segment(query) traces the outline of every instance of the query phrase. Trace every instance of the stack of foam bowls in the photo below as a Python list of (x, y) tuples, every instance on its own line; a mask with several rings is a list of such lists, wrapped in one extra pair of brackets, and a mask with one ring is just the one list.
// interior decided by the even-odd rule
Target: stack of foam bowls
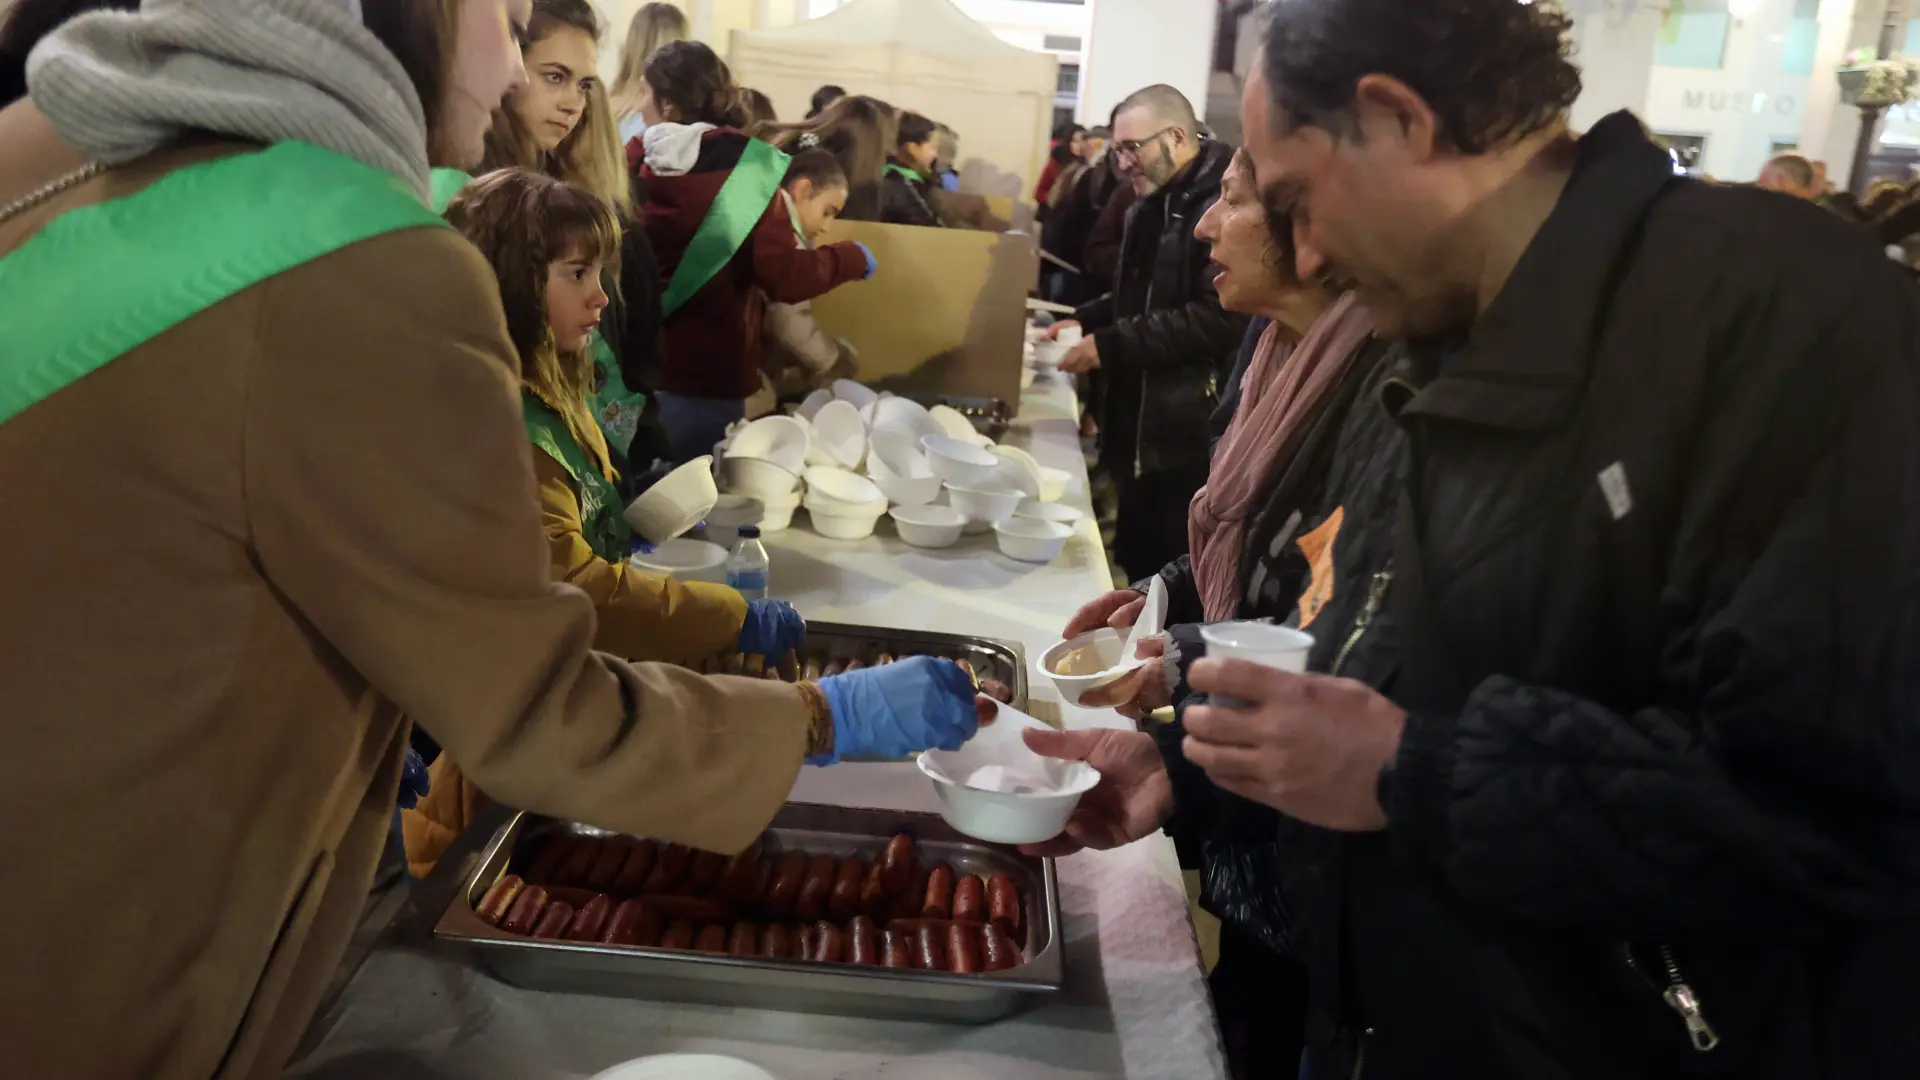
[(835, 399), (833, 392), (826, 389), (814, 390), (806, 396), (796, 410), (796, 417), (809, 423), (821, 408)]
[(629, 525), (644, 538), (657, 544), (678, 538), (699, 524), (714, 507), (719, 496), (712, 474), (712, 457), (701, 456), (674, 470), (644, 493), (625, 510), (624, 516)]
[(1017, 489), (1027, 498), (1038, 498), (1041, 490), (1041, 476), (1039, 463), (1025, 451), (1011, 446), (997, 445), (990, 450), (999, 460), (990, 479), (993, 486)]
[(879, 399), (880, 395), (864, 385), (853, 380), (839, 379), (832, 384), (832, 392), (835, 398), (853, 405), (857, 411), (873, 404)]
[(866, 539), (872, 535), (880, 517), (887, 513), (888, 499), (872, 481), (846, 470), (816, 466), (806, 472), (807, 492), (804, 503), (816, 532), (831, 539), (848, 540)]
[(879, 399), (869, 408), (870, 428), (876, 432), (883, 429), (902, 429), (911, 433), (915, 442), (924, 436), (948, 434), (927, 409), (912, 399), (889, 395)]
[(903, 541), (914, 547), (935, 549), (951, 547), (958, 542), (967, 523), (965, 515), (952, 507), (935, 505), (902, 505), (890, 511), (897, 532)]
[(770, 515), (780, 506), (789, 502), (797, 504), (800, 479), (811, 445), (811, 436), (805, 423), (786, 417), (770, 416), (745, 425), (729, 441), (721, 465), (722, 478), (729, 493), (758, 499)]
[(949, 505), (968, 519), (963, 531), (968, 534), (980, 534), (992, 530), (1012, 517), (1024, 496), (1017, 490), (989, 487), (972, 488), (949, 483), (946, 488)]
[(992, 440), (979, 433), (968, 419), (956, 409), (939, 403), (928, 410), (930, 416), (940, 427), (945, 435), (962, 442), (981, 447), (992, 446)]
[(809, 460), (810, 464), (858, 471), (867, 456), (867, 430), (858, 408), (843, 399), (825, 404), (811, 420), (813, 447)]
[(1030, 498), (1022, 501), (1016, 508), (1013, 516), (1017, 519), (1029, 519), (1047, 521), (1073, 527), (1084, 517), (1078, 509), (1068, 506)]
[(760, 525), (765, 513), (764, 504), (758, 499), (748, 496), (733, 494), (720, 495), (711, 511), (707, 514), (703, 531), (706, 540), (730, 551), (738, 541), (738, 531), (741, 527)]
[(1039, 471), (1040, 475), (1040, 484), (1039, 499), (1045, 502), (1058, 502), (1065, 497), (1072, 480), (1071, 474), (1064, 470), (1041, 466)]
[(940, 496), (943, 482), (934, 474), (925, 454), (918, 448), (918, 437), (905, 428), (882, 426), (872, 433), (867, 461), (867, 475), (894, 505), (911, 506), (931, 504)]
[(936, 477), (949, 484), (963, 486), (975, 486), (988, 483), (1001, 459), (989, 451), (966, 441), (947, 435), (933, 436), (922, 437), (920, 445), (927, 457), (931, 470)]

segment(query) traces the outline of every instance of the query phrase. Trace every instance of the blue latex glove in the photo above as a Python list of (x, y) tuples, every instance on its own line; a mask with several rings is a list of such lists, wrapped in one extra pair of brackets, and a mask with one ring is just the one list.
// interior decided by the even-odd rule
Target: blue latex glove
[(956, 750), (975, 735), (979, 724), (974, 683), (959, 666), (945, 659), (921, 656), (821, 679), (819, 683), (832, 712), (835, 744), (830, 752), (807, 758), (808, 765), (832, 765), (845, 756), (899, 758), (927, 749)]
[(770, 599), (749, 600), (747, 613), (738, 641), (738, 649), (742, 654), (762, 656), (775, 661), (798, 649), (806, 642), (806, 621), (789, 602)]
[(429, 767), (417, 750), (409, 747), (406, 753), (397, 799), (397, 806), (402, 809), (411, 809), (417, 806), (418, 800), (429, 793)]
[(958, 193), (960, 189), (960, 179), (957, 173), (950, 171), (941, 174), (940, 179), (941, 188), (952, 193)]
[(870, 247), (863, 242), (855, 241), (856, 245), (865, 256), (867, 268), (865, 278), (872, 278), (877, 271), (877, 259)]

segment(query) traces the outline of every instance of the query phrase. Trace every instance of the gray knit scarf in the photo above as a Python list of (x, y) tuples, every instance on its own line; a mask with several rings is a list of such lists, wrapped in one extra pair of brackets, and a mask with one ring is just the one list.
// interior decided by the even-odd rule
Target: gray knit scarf
[(431, 197), (425, 112), (403, 67), (361, 21), (360, 0), (146, 0), (138, 13), (95, 13), (71, 21), (39, 45), (28, 60), (29, 95), (67, 140), (95, 160), (116, 165), (150, 153), (189, 132), (200, 131), (263, 143), (300, 139), (401, 177), (427, 198)]

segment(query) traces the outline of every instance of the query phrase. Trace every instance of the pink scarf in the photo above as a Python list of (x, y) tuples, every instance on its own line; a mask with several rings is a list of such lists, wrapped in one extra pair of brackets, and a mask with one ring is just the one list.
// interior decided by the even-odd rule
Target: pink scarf
[(1263, 485), (1277, 462), (1296, 451), (1331, 390), (1342, 380), (1356, 352), (1374, 332), (1371, 320), (1352, 293), (1345, 294), (1320, 316), (1297, 346), (1289, 347), (1280, 341), (1281, 328), (1275, 323), (1265, 331), (1242, 381), (1241, 399), (1228, 429), (1213, 455), (1208, 483), (1191, 501), (1189, 526), (1192, 573), (1209, 622), (1230, 620), (1239, 606), (1239, 570), (1248, 519), (1258, 511)]

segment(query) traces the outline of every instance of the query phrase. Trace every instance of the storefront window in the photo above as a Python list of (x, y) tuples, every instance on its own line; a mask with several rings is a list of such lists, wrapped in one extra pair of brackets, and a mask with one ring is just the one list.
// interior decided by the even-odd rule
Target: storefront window
[(1655, 52), (1655, 65), (1675, 68), (1718, 69), (1723, 66), (1731, 22), (1726, 0), (1671, 0), (1663, 17)]
[(1793, 14), (1788, 26), (1782, 59), (1782, 73), (1793, 75), (1808, 75), (1812, 73), (1819, 32), (1818, 16), (1820, 0), (1794, 0)]

